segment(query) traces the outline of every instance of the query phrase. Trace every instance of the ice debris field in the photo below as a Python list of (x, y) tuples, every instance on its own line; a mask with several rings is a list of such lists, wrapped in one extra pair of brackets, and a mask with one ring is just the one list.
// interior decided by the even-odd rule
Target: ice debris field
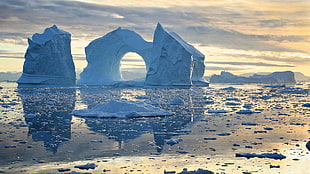
[(285, 85), (234, 85), (212, 84), (208, 87), (172, 88), (132, 88), (94, 87), (75, 87), (17, 88), (16, 84), (1, 82), (0, 97), (1, 114), (0, 119), (0, 171), (7, 173), (180, 173), (200, 172), (211, 173), (303, 173), (310, 160), (309, 153), (310, 146), (309, 139), (310, 109), (309, 84)]

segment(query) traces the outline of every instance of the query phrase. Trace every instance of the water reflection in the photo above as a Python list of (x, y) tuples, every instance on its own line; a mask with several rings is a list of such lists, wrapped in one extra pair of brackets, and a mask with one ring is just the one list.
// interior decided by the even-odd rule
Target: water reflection
[(73, 88), (30, 88), (28, 89), (20, 89), (19, 92), (22, 100), (25, 120), (28, 125), (28, 135), (32, 137), (33, 141), (43, 141), (45, 149), (54, 153), (56, 153), (59, 146), (65, 141), (69, 140), (71, 137), (71, 121), (72, 117), (70, 114), (73, 110), (75, 106), (76, 96), (76, 90)]
[[(198, 118), (203, 115), (200, 115), (203, 111), (188, 108), (193, 107), (192, 98), (194, 94), (188, 89), (181, 89), (177, 90), (173, 89), (163, 89), (165, 88), (157, 89), (125, 89), (117, 88), (119, 89), (96, 88), (94, 89), (80, 89), (80, 96), (83, 103), (87, 105), (87, 108), (93, 108), (98, 102), (107, 102), (112, 99), (117, 100), (137, 100), (152, 104), (153, 106), (176, 113), (174, 116), (146, 118), (126, 119), (103, 119), (85, 118), (85, 122), (91, 131), (93, 131), (102, 134), (110, 139), (117, 141), (119, 145), (118, 149), (122, 149), (127, 140), (135, 139), (147, 133), (153, 134), (156, 151), (160, 153), (166, 144), (166, 141), (174, 136), (186, 133), (179, 130), (186, 128), (189, 123), (193, 122), (193, 114)], [(169, 101), (176, 97), (181, 97), (184, 101), (186, 105), (170, 105)]]

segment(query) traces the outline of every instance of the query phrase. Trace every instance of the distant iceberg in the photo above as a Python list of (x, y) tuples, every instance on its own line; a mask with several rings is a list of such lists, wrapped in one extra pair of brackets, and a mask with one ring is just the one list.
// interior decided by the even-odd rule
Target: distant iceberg
[(249, 77), (239, 76), (233, 74), (228, 72), (222, 71), (220, 75), (212, 75), (210, 79), (210, 82), (213, 83), (296, 83), (295, 77), (293, 72), (292, 71), (276, 72), (266, 75), (259, 75), (255, 74)]
[(75, 68), (71, 53), (71, 34), (65, 31), (58, 29), (56, 25), (46, 29), (42, 35), (37, 33), (32, 36), (32, 39), (28, 39), (29, 46), (25, 55), (25, 61), (23, 67), (23, 72), (21, 76), (17, 82), (19, 87), (46, 86), (70, 86), (76, 84), (76, 77)]

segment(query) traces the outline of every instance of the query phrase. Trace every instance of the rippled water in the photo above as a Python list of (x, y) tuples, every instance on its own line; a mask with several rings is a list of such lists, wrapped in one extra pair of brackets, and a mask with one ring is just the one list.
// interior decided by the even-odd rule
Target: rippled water
[[(260, 173), (304, 173), (310, 158), (309, 152), (305, 146), (309, 139), (310, 108), (302, 105), (310, 102), (309, 91), (309, 84), (270, 86), (240, 84), (236, 85), (212, 85), (208, 87), (176, 88), (111, 88), (105, 87), (45, 88), (17, 89), (16, 84), (2, 82), (0, 92), (0, 171), (8, 173), (57, 173), (60, 168), (66, 169), (70, 172), (111, 173), (162, 173), (166, 170), (180, 172), (185, 168), (192, 171), (200, 168), (220, 173), (241, 173), (245, 172)], [(143, 101), (165, 110), (175, 112), (175, 116), (144, 118), (122, 119), (105, 119), (77, 117), (71, 114), (73, 110), (91, 108), (100, 103), (108, 103), (111, 99), (116, 100)], [(251, 158), (235, 157), (236, 153), (277, 153), (287, 156), (282, 160), (263, 158)], [(73, 167), (89, 163), (96, 163), (96, 169), (83, 170)], [(182, 98), (184, 105), (169, 105), (176, 96)], [(166, 143), (170, 140), (179, 140), (174, 143)]]

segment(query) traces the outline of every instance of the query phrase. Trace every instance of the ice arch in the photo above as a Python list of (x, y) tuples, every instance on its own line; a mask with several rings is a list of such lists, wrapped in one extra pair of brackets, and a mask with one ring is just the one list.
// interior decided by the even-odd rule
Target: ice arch
[(152, 46), (153, 46), (152, 42), (147, 42), (139, 35), (135, 32), (130, 30), (118, 28), (102, 37), (95, 40), (90, 43), (85, 49), (86, 57), (88, 64), (81, 74), (78, 84), (83, 85), (83, 84), (90, 85), (98, 85), (107, 84), (114, 81), (121, 81), (122, 79), (120, 68), (120, 64), (121, 60), (126, 53), (131, 52), (136, 53), (142, 57), (145, 63), (147, 71), (150, 63)]

